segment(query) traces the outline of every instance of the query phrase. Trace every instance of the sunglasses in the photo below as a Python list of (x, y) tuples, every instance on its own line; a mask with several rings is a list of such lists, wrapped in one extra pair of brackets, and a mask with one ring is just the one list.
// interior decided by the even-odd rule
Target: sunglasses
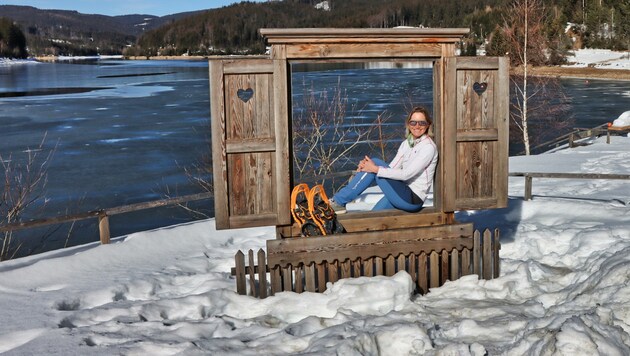
[(419, 121), (411, 120), (407, 123), (410, 124), (408, 125), (413, 127), (417, 125), (422, 126), (427, 126), (430, 124), (426, 121)]

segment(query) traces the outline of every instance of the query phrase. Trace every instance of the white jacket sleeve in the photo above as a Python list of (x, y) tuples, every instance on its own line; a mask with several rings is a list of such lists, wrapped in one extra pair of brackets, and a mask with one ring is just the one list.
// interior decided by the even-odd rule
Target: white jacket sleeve
[(403, 181), (407, 181), (418, 176), (429, 166), (435, 155), (436, 147), (431, 144), (420, 144), (410, 149), (408, 158), (404, 159), (404, 163), (402, 169), (397, 167), (391, 168), (380, 167), (377, 176), (380, 177)]

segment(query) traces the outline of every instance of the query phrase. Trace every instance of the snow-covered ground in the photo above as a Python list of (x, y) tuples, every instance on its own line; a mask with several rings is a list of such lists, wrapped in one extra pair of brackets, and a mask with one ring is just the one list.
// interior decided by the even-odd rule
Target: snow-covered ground
[(611, 69), (630, 70), (630, 51), (621, 52), (602, 49), (580, 49), (582, 50), (571, 51), (572, 55), (568, 56), (567, 59), (568, 64), (564, 67), (589, 67), (605, 69)]
[[(103, 246), (93, 244), (0, 263), (0, 351), (10, 355), (110, 355), (114, 354), (137, 355), (274, 355), (289, 354), (396, 355), (420, 354), (439, 355), (630, 355), (630, 181), (615, 180), (534, 179), (532, 201), (523, 201), (524, 179), (510, 177), (508, 209), (458, 213), (458, 220), (475, 222), (476, 226), (501, 228), (501, 277), (487, 282), (471, 275), (432, 290), (425, 296), (411, 295), (412, 283), (405, 271), (393, 276), (340, 280), (322, 294), (285, 292), (263, 300), (235, 294), (235, 282), (229, 275), (235, 251), (264, 248), (265, 240), (274, 238), (274, 227), (216, 231), (213, 219), (130, 235)], [(591, 145), (535, 156), (510, 158), (510, 171), (630, 173), (630, 137), (614, 136), (610, 145), (601, 137)]]
[[(621, 180), (535, 179), (532, 201), (523, 201), (524, 179), (510, 178), (508, 209), (457, 213), (460, 221), (473, 221), (478, 228), (497, 227), (501, 228), (501, 278), (485, 281), (469, 276), (434, 289), (424, 296), (412, 296), (409, 275), (341, 280), (323, 293), (283, 293), (263, 300), (237, 295), (229, 273), (235, 251), (261, 248), (275, 235), (274, 228), (216, 231), (213, 219), (121, 237), (110, 245), (87, 245), (0, 263), (0, 352), (9, 355), (71, 354), (84, 355), (189, 355), (224, 354), (241, 355), (282, 354), (404, 355), (409, 354), (451, 355), (539, 354), (578, 355), (630, 355), (630, 182)], [(630, 137), (613, 136), (610, 144), (599, 138), (592, 145), (535, 156), (510, 158), (510, 171), (617, 173), (630, 174)], [(607, 51), (577, 50), (575, 65), (611, 63), (630, 70), (628, 55)], [(374, 195), (350, 207), (361, 209), (374, 200)], [(22, 64), (18, 61), (0, 61), (0, 66)], [(630, 125), (621, 116), (616, 126)]]

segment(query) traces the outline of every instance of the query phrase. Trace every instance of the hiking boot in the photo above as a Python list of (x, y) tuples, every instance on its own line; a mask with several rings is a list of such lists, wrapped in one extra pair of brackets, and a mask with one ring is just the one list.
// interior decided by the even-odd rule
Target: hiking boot
[(341, 205), (334, 200), (335, 199), (330, 199), (329, 202), (331, 207), (337, 215), (338, 214), (344, 214), (347, 212), (346, 207)]

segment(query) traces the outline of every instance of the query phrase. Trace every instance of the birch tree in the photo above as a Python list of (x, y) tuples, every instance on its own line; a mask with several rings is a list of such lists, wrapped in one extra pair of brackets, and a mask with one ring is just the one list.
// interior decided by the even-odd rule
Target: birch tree
[(521, 133), (526, 155), (530, 155), (530, 134), (528, 126), (528, 101), (536, 92), (528, 93), (528, 65), (539, 65), (545, 63), (545, 46), (546, 40), (543, 32), (544, 24), (544, 10), (541, 0), (515, 0), (507, 10), (504, 20), (503, 31), (511, 49), (510, 58), (513, 65), (522, 69), (522, 83), (513, 86), (517, 91), (516, 101), (513, 105), (515, 110), (511, 110), (511, 119)]

